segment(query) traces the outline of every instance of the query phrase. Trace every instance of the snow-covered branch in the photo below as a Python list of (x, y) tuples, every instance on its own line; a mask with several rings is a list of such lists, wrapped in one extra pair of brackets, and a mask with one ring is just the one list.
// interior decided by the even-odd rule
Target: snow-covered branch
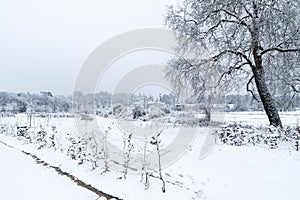
[(275, 48), (270, 48), (265, 50), (261, 52), (261, 55), (263, 55), (269, 52), (275, 51), (283, 53), (292, 52), (300, 52), (300, 48), (283, 49), (282, 48), (274, 47)]

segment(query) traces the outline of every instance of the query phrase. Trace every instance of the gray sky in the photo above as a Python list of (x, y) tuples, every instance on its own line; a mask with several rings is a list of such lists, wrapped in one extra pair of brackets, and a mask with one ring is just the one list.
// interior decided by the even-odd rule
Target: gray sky
[(154, 27), (162, 29), (164, 20), (163, 17), (166, 11), (166, 5), (178, 2), (174, 0), (84, 0), (0, 0), (0, 23), (1, 27), (0, 36), (0, 64), (1, 70), (0, 87), (0, 91), (25, 92), (39, 92), (43, 90), (54, 92), (56, 94), (72, 94), (76, 78), (81, 66), (90, 53), (99, 45), (113, 36), (133, 29)]

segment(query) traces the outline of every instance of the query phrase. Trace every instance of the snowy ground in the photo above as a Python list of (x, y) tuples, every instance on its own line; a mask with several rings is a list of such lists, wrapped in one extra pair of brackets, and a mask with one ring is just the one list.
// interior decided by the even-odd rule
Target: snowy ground
[[(32, 145), (26, 145), (12, 137), (0, 133), (0, 140), (15, 147), (32, 153), (52, 164), (59, 167), (100, 190), (126, 200), (157, 199), (217, 199), (247, 199), (251, 200), (256, 199), (300, 199), (297, 188), (300, 178), (299, 168), (300, 164), (300, 153), (295, 151), (290, 144), (284, 144), (278, 149), (272, 150), (268, 148), (249, 146), (235, 147), (218, 144), (213, 150), (209, 156), (202, 160), (199, 159), (201, 148), (207, 132), (206, 128), (202, 128), (197, 131), (197, 136), (190, 147), (178, 161), (162, 170), (163, 177), (166, 181), (166, 193), (162, 193), (160, 179), (150, 178), (150, 187), (146, 191), (140, 180), (140, 174), (129, 174), (126, 180), (119, 179), (123, 174), (113, 170), (103, 174), (101, 168), (91, 171), (90, 166), (78, 164), (58, 151), (46, 149), (38, 150)], [(0, 199), (28, 199), (32, 200), (41, 199), (41, 194), (48, 194), (43, 199), (92, 199), (97, 199), (95, 195), (71, 182), (65, 178), (58, 175), (52, 170), (37, 165), (29, 158), (17, 151), (8, 148), (0, 144), (0, 159), (5, 161), (0, 163)], [(266, 124), (266, 117), (258, 113), (228, 113), (225, 120), (229, 122), (235, 121), (260, 125)], [(50, 127), (56, 125), (59, 132), (71, 132), (75, 131), (73, 119), (51, 119), (48, 123), (43, 119), (35, 119), (36, 127), (41, 123), (47, 123)], [(295, 125), (299, 119), (299, 113), (286, 113), (281, 115), (284, 125)], [(165, 132), (161, 140), (166, 143), (174, 138), (174, 134), (171, 130)], [(2, 119), (1, 123), (11, 123), (16, 120), (20, 124), (27, 122), (20, 115), (17, 119)], [(98, 119), (104, 124), (110, 124), (106, 119)], [(16, 194), (16, 190), (21, 192)]]
[(59, 175), (53, 170), (48, 169), (42, 166), (38, 166), (32, 159), (19, 151), (8, 147), (1, 143), (0, 144), (0, 192), (0, 199), (7, 200), (36, 200), (40, 199), (47, 200), (59, 199), (80, 200), (94, 200), (98, 196), (83, 188), (78, 187), (77, 185), (66, 178)]

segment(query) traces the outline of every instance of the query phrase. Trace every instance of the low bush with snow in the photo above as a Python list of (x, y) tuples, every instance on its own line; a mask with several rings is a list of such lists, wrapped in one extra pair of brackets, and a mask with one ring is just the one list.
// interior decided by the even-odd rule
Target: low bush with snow
[(272, 149), (278, 148), (279, 142), (290, 142), (294, 146), (297, 151), (298, 149), (300, 138), (300, 126), (294, 127), (287, 127), (283, 128), (277, 127), (272, 126), (272, 125), (266, 128), (243, 127), (238, 124), (230, 124), (232, 125), (227, 125), (221, 128), (221, 130), (217, 131), (216, 134), (219, 141), (225, 144), (234, 146), (249, 145), (249, 144), (254, 145), (266, 145)]

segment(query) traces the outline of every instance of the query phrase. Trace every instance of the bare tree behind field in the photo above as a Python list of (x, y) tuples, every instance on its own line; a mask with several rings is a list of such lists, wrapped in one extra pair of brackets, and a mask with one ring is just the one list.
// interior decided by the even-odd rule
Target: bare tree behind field
[[(286, 86), (284, 88), (294, 94), (299, 93), (299, 79), (300, 27), (299, 23), (300, 19), (300, 5), (299, 0), (288, 0), (284, 1), (274, 0), (185, 0), (182, 5), (176, 7), (170, 6), (166, 18), (166, 23), (168, 27), (175, 31), (178, 43), (178, 51), (182, 57), (171, 60), (167, 72), (167, 76), (179, 84), (183, 78), (193, 87), (195, 91), (205, 89), (206, 74), (208, 69), (214, 67), (220, 74), (219, 84), (232, 83), (238, 84), (238, 82), (233, 82), (237, 76), (243, 79), (248, 91), (258, 100), (260, 98), (271, 125), (278, 126), (282, 125), (270, 87), (273, 91), (277, 84), (281, 84)], [(196, 56), (193, 58), (186, 57), (187, 52), (193, 52)], [(259, 94), (258, 98), (250, 85), (255, 85), (255, 90)], [(201, 56), (204, 50), (209, 54), (205, 57)]]

